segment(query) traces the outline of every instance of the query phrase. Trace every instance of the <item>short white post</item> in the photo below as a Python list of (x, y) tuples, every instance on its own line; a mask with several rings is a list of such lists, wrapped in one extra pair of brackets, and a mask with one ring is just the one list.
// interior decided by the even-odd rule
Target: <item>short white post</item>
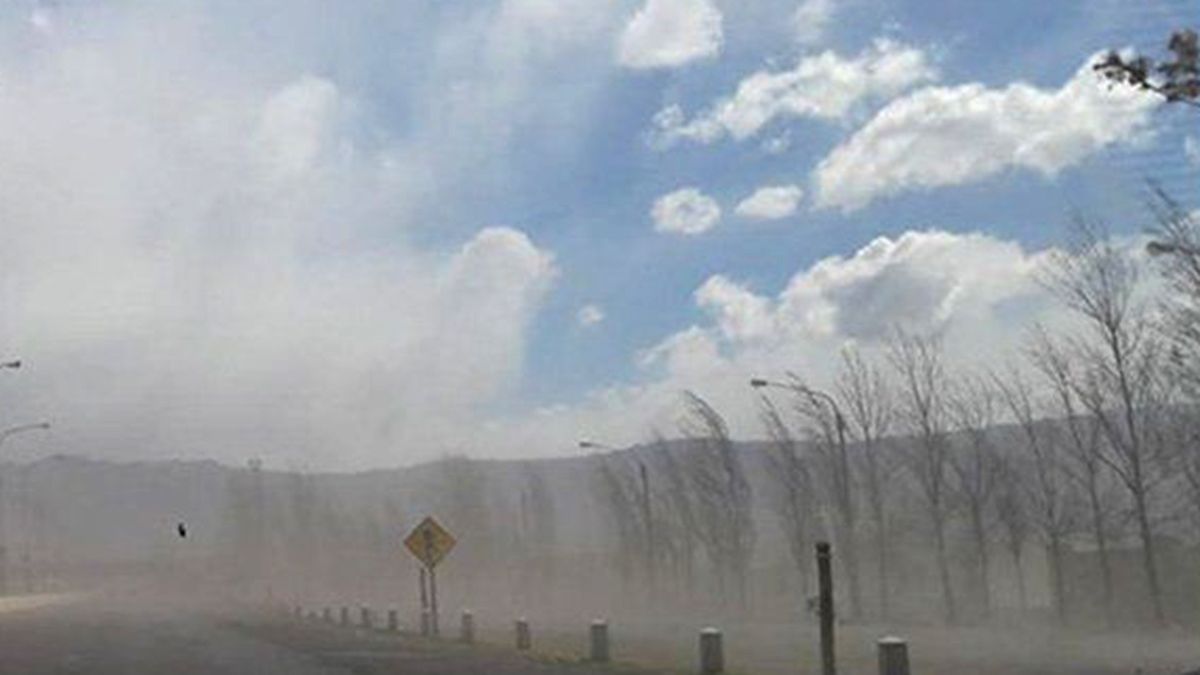
[(599, 663), (604, 663), (610, 660), (609, 638), (608, 625), (607, 621), (602, 619), (595, 619), (590, 626), (590, 660)]
[(906, 641), (898, 637), (888, 636), (878, 640), (878, 659), (880, 675), (909, 675), (910, 673)]
[(470, 610), (464, 609), (461, 615), (460, 638), (463, 643), (470, 644), (474, 643), (475, 631), (474, 616)]
[(349, 608), (345, 606), (341, 606), (339, 614), (339, 622), (341, 626), (349, 626), (350, 622), (349, 613)]
[(720, 630), (714, 627), (707, 627), (700, 632), (700, 675), (712, 675), (724, 672), (724, 660), (722, 644), (722, 634)]
[(517, 650), (525, 651), (531, 649), (531, 632), (528, 620), (524, 618), (520, 618), (515, 621), (516, 643)]

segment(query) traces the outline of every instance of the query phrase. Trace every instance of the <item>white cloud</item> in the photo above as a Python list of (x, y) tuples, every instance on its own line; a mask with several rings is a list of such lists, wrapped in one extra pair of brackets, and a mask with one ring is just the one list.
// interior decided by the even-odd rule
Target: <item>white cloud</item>
[(587, 304), (578, 310), (576, 317), (577, 324), (584, 328), (590, 328), (599, 324), (605, 320), (606, 315), (602, 308), (594, 304)]
[(797, 210), (803, 196), (803, 191), (800, 187), (793, 185), (784, 185), (780, 186), (765, 186), (758, 189), (739, 203), (735, 209), (737, 214), (747, 218), (763, 220), (773, 220), (785, 218), (794, 214)]
[(1200, 139), (1190, 135), (1184, 138), (1183, 148), (1185, 157), (1189, 164), (1193, 166), (1200, 166)]
[(817, 384), (829, 382), (840, 348), (854, 344), (869, 356), (880, 357), (885, 339), (896, 326), (943, 333), (950, 365), (994, 365), (1016, 356), (1032, 321), (1062, 328), (1067, 320), (1062, 309), (1035, 280), (1038, 267), (1047, 259), (1047, 252), (1025, 250), (1020, 244), (987, 234), (927, 230), (877, 238), (846, 256), (832, 256), (801, 267), (781, 290), (762, 294), (724, 275), (713, 275), (696, 290), (693, 299), (705, 318), (668, 336), (636, 356), (646, 378), (640, 383), (599, 389), (582, 404), (560, 408), (540, 420), (536, 429), (513, 420), (514, 433), (525, 434), (525, 442), (551, 447), (568, 444), (583, 429), (614, 444), (645, 441), (651, 428), (673, 434), (680, 410), (679, 392), (689, 388), (708, 398), (726, 416), (735, 437), (761, 437), (762, 429), (748, 380), (756, 376), (779, 376), (790, 370)]
[(740, 140), (754, 136), (775, 121), (796, 118), (840, 119), (862, 102), (889, 98), (937, 77), (936, 70), (923, 50), (880, 38), (856, 57), (846, 58), (829, 51), (800, 59), (793, 69), (778, 72), (758, 71), (740, 81), (733, 95), (719, 100), (690, 120), (678, 105), (668, 106), (655, 115), (652, 142), (667, 145), (683, 140), (710, 143), (727, 136)]
[(651, 210), (651, 216), (654, 222), (656, 231), (687, 235), (697, 235), (712, 229), (719, 221), (722, 212), (716, 201), (693, 187), (685, 187), (659, 197), (654, 203)]
[(793, 24), (797, 41), (803, 45), (815, 45), (822, 41), (837, 9), (837, 2), (833, 0), (802, 0), (794, 12), (791, 19)]
[[(413, 119), (417, 141), (374, 125), (355, 96), (333, 79), (302, 75), (283, 42), (242, 52), (203, 3), (163, 11), (129, 2), (79, 21), (71, 4), (54, 9), (54, 38), (0, 54), (0, 201), (5, 310), (0, 320), (5, 352), (24, 358), (23, 387), (0, 392), (0, 402), (16, 419), (54, 419), (54, 451), (115, 458), (208, 457), (239, 464), (257, 454), (271, 465), (350, 468), (411, 463), (468, 444), (481, 410), (518, 386), (531, 323), (556, 275), (553, 257), (517, 229), (474, 222), (440, 236), (441, 245), (417, 244), (412, 232), (417, 197), (443, 200), (442, 182), (455, 184), (455, 149), (434, 142), (442, 129)], [(452, 130), (459, 144), (472, 150), (491, 138), (492, 127), (461, 125)], [(480, 91), (495, 124), (506, 119), (498, 91)], [(498, 67), (488, 72), (498, 88), (509, 72)]]
[(931, 87), (915, 91), (886, 105), (861, 129), (832, 151), (814, 171), (818, 206), (855, 210), (877, 199), (906, 191), (961, 184), (980, 180), (1012, 168), (1030, 169), (1048, 177), (1083, 161), (1106, 147), (1133, 139), (1147, 128), (1150, 110), (1158, 103), (1152, 95), (1125, 87), (1108, 87), (1097, 78), (1088, 60), (1060, 89), (1047, 90), (1019, 82), (997, 90), (975, 83), (951, 87)]
[(632, 16), (622, 32), (617, 43), (617, 60), (622, 65), (633, 69), (675, 68), (697, 60), (716, 56), (721, 49), (723, 38), (721, 13), (711, 0), (646, 0), (645, 4)]

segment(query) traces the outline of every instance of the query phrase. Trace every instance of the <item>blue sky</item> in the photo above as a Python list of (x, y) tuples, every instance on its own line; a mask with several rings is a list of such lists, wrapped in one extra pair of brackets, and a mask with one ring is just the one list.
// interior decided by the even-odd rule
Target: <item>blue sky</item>
[(90, 2), (9, 2), (0, 9), (0, 210), (6, 235), (0, 337), (37, 367), (2, 397), (14, 415), (62, 418), (57, 449), (113, 457), (212, 456), (234, 462), (252, 452), (280, 466), (358, 467), (409, 463), (452, 452), (502, 456), (563, 453), (583, 434), (631, 443), (670, 423), (680, 389), (695, 388), (741, 419), (754, 418), (743, 384), (747, 375), (798, 369), (820, 381), (842, 346), (877, 348), (888, 325), (949, 330), (951, 351), (1001, 360), (1031, 322), (1057, 320), (1030, 272), (1075, 208), (1103, 216), (1120, 236), (1141, 232), (1144, 178), (1156, 179), (1194, 206), (1200, 134), (1192, 111), (1170, 110), (1132, 92), (1106, 90), (1087, 76), (1086, 58), (1111, 45), (1158, 51), (1169, 31), (1200, 15), (1200, 1), (975, 3), (886, 0), (519, 0), (332, 3), (294, 0)]

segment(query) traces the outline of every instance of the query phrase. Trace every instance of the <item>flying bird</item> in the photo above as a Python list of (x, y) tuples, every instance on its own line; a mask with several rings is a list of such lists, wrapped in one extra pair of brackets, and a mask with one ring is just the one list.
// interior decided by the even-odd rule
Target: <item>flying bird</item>
[(179, 522), (177, 525), (177, 532), (180, 538), (187, 538), (187, 529), (185, 523)]

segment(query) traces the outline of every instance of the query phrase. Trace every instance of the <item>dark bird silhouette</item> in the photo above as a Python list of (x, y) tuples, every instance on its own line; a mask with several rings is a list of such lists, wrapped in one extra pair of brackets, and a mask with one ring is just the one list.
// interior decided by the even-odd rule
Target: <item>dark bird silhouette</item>
[(185, 523), (179, 522), (177, 526), (177, 532), (180, 538), (187, 538), (187, 529)]

